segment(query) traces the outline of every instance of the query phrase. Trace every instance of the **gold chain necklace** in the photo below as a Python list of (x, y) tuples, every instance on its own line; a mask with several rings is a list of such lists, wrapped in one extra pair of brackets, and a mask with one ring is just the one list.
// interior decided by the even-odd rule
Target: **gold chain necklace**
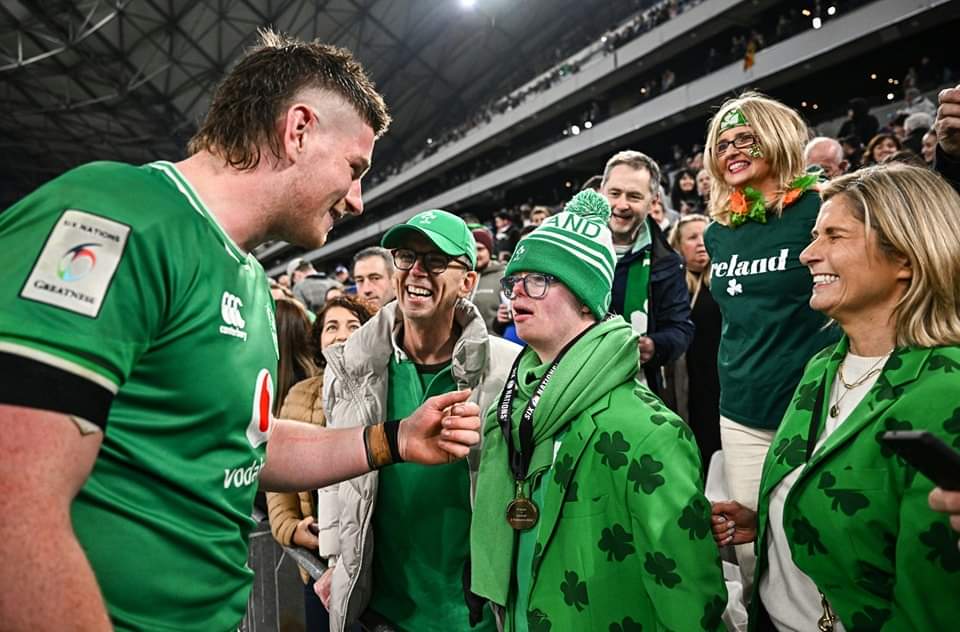
[(839, 414), (839, 405), (848, 393), (852, 390), (862, 385), (872, 377), (879, 374), (882, 370), (882, 365), (894, 350), (892, 349), (882, 356), (862, 375), (851, 383), (847, 382), (843, 373), (844, 363), (846, 358), (840, 363), (837, 375), (841, 384), (844, 389), (837, 398), (835, 402), (830, 406), (829, 413), (831, 417), (836, 418)]

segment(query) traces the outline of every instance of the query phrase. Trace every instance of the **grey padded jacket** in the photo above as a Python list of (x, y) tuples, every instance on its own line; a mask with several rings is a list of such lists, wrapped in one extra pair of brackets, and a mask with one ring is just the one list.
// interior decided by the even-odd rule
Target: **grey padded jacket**
[[(397, 301), (385, 306), (345, 342), (327, 348), (324, 352), (327, 362), (324, 379), (324, 405), (329, 427), (347, 427), (385, 422), (388, 391), (388, 368), (392, 353), (404, 360), (405, 354), (397, 342), (401, 323), (397, 321)], [(319, 491), (318, 520), (321, 531), (338, 533), (340, 559), (330, 559), (335, 565), (332, 576), (329, 608), (331, 632), (342, 632), (364, 612), (370, 602), (372, 583), (373, 535), (372, 520), (378, 485), (378, 472), (372, 472)], [(497, 400), (520, 347), (508, 341), (489, 335), (478, 310), (471, 302), (459, 300), (455, 309), (455, 320), (463, 331), (453, 350), (451, 371), (458, 388), (473, 388), (470, 400), (479, 404), (483, 414)], [(480, 456), (479, 446), (469, 456), (472, 499)]]

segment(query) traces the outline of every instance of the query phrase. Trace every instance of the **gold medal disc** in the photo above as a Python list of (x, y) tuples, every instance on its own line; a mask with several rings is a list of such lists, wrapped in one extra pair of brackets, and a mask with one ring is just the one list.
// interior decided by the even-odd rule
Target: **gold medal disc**
[(522, 498), (516, 498), (509, 503), (506, 513), (506, 520), (514, 530), (527, 530), (535, 526), (539, 518), (539, 511), (536, 505), (531, 499)]

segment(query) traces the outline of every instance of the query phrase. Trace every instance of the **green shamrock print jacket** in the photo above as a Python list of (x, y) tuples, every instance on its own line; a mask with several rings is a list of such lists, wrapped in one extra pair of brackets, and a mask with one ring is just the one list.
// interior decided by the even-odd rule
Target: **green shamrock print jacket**
[[(889, 357), (874, 387), (806, 464), (806, 445), (820, 381), (825, 380), (825, 393), (829, 393), (840, 363), (847, 352), (847, 338), (815, 355), (808, 365), (767, 456), (761, 482), (758, 522), (756, 588), (766, 567), (768, 505), (775, 486), (795, 468), (806, 466), (785, 501), (784, 524), (794, 562), (823, 592), (848, 632), (936, 630), (957, 629), (957, 601), (960, 596), (960, 551), (946, 516), (929, 509), (927, 497), (934, 484), (881, 443), (880, 436), (888, 430), (926, 430), (960, 450), (960, 347), (898, 349)], [(826, 419), (828, 404), (826, 395), (820, 419)]]
[(644, 386), (635, 390), (629, 382), (613, 390), (571, 423), (550, 470), (545, 474), (540, 529), (534, 551), (527, 619), (529, 632), (602, 631), (609, 632), (724, 630), (721, 620), (726, 604), (726, 591), (718, 552), (710, 533), (710, 506), (703, 494), (698, 453), (690, 429)]

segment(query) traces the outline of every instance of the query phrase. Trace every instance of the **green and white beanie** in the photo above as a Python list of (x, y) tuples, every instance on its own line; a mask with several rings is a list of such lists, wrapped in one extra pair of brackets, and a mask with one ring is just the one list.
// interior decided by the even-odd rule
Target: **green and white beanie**
[(506, 276), (518, 272), (538, 272), (551, 275), (563, 283), (599, 319), (604, 318), (609, 310), (616, 258), (611, 235), (607, 225), (611, 210), (606, 198), (590, 188), (579, 193), (565, 205), (564, 211), (548, 218), (535, 230), (520, 240), (506, 268)]

